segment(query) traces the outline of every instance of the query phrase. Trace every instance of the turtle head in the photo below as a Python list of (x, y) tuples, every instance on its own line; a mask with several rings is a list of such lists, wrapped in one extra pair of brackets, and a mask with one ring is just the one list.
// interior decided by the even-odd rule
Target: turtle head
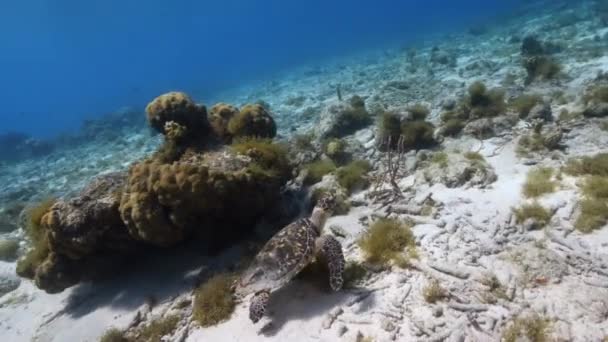
[(319, 235), (320, 234), (327, 220), (331, 215), (335, 207), (336, 203), (336, 198), (334, 194), (329, 193), (320, 198), (317, 202), (313, 210), (310, 220), (319, 231)]
[(260, 267), (250, 267), (233, 283), (231, 288), (233, 292), (234, 298), (241, 299), (245, 297), (249, 294), (254, 293), (261, 290), (266, 288), (265, 281), (266, 272)]

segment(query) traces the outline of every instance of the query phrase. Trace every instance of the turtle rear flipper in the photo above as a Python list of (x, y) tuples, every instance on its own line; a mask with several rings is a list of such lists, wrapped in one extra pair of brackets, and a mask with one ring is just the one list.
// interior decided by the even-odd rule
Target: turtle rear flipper
[(262, 290), (254, 295), (251, 300), (249, 311), (249, 317), (252, 322), (256, 323), (263, 317), (267, 307), (269, 301), (270, 295), (270, 290)]
[(345, 265), (345, 260), (340, 242), (331, 235), (324, 235), (317, 240), (316, 248), (317, 246), (316, 254), (326, 260), (329, 271), (329, 278), (330, 286), (334, 291), (338, 291), (342, 288), (344, 281), (343, 276)]

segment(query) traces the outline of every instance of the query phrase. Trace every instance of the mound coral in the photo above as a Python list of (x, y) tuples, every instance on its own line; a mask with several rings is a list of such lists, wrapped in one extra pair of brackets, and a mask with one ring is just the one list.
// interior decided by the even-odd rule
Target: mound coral
[[(286, 150), (268, 140), (251, 138), (256, 137), (272, 137), (277, 133), (274, 120), (263, 106), (258, 104), (244, 106), (237, 114), (234, 107), (224, 104), (213, 106), (210, 125), (220, 138), (238, 138), (229, 149), (206, 151), (186, 145), (186, 150), (172, 159), (153, 157), (131, 166), (119, 208), (120, 214), (132, 237), (147, 243), (165, 247), (174, 245), (193, 233), (207, 241), (228, 240), (238, 233), (233, 227), (246, 227), (263, 213), (265, 205), (272, 204), (278, 193), (278, 189), (289, 171)], [(231, 229), (218, 229), (224, 226)]]
[(465, 126), (465, 121), (460, 119), (447, 119), (449, 120), (445, 121), (441, 129), (442, 134), (446, 136), (456, 136), (462, 131)]
[(355, 95), (346, 103), (340, 103), (332, 105), (325, 109), (321, 116), (321, 120), (317, 126), (317, 136), (323, 139), (335, 137), (338, 138), (352, 133), (370, 124), (372, 121), (371, 115), (366, 108), (365, 101), (360, 97)]
[(443, 123), (439, 130), (442, 135), (451, 136), (455, 136), (464, 130), (464, 134), (471, 134), (481, 138), (489, 137), (494, 134), (495, 126), (499, 127), (502, 121), (496, 118), (506, 113), (507, 105), (505, 101), (505, 92), (500, 88), (488, 89), (482, 81), (476, 81), (469, 86), (467, 94), (458, 104), (455, 108), (445, 112), (440, 116)]
[(206, 109), (203, 105), (198, 105), (186, 94), (182, 92), (170, 92), (159, 96), (147, 105), (146, 110), (148, 121), (151, 127), (161, 133), (165, 134), (165, 123), (172, 121), (187, 128), (190, 132), (197, 132), (206, 127), (207, 123), (207, 114)]
[(500, 89), (495, 89), (487, 90), (486, 86), (481, 82), (477, 81), (470, 85), (468, 91), (469, 95), (465, 101), (463, 109), (468, 113), (467, 117), (471, 119), (494, 117), (504, 114), (506, 107), (504, 97), (504, 91)]
[[(401, 118), (398, 114), (388, 111), (384, 111), (379, 117), (377, 124), (377, 136), (376, 141), (379, 148), (384, 149), (392, 148), (392, 149), (396, 148), (397, 143), (399, 138), (401, 134)], [(389, 142), (391, 146), (387, 146)]]
[(587, 117), (604, 117), (608, 116), (608, 85), (595, 85), (586, 90), (585, 94), (583, 95), (583, 99), (585, 106), (585, 108), (582, 114)]
[(435, 128), (430, 122), (418, 120), (416, 121), (408, 121), (403, 123), (401, 128), (404, 139), (404, 146), (409, 149), (419, 149), (428, 148), (433, 146), (437, 143), (434, 137)]
[(274, 119), (262, 105), (258, 104), (251, 104), (243, 107), (238, 114), (231, 118), (228, 123), (227, 130), (233, 137), (249, 137), (272, 138), (276, 135), (277, 128)]
[[(408, 150), (428, 148), (434, 146), (437, 142), (434, 137), (435, 128), (432, 123), (423, 120), (428, 114), (428, 109), (419, 106), (417, 109), (408, 109), (410, 115), (409, 119), (398, 114), (399, 113), (389, 111), (382, 113), (377, 124), (377, 138), (376, 143), (381, 150), (403, 148)], [(417, 114), (414, 114), (409, 110), (413, 110)]]
[[(247, 150), (248, 156), (243, 156), (236, 153), (210, 152), (204, 155), (191, 155), (170, 164), (160, 163), (154, 160), (147, 160), (131, 167), (126, 187), (121, 200), (120, 213), (132, 236), (151, 244), (165, 247), (173, 245), (181, 241), (189, 234), (193, 232), (204, 240), (217, 242), (233, 239), (242, 232), (237, 231), (260, 217), (267, 205), (272, 204), (278, 195), (284, 172), (269, 172), (264, 152), (273, 152), (252, 148)], [(261, 163), (254, 168), (254, 162)]]
[(237, 116), (239, 112), (238, 108), (228, 104), (224, 103), (219, 103), (210, 108), (208, 115), (208, 120), (212, 130), (217, 136), (224, 140), (230, 137), (230, 133), (228, 131), (228, 124), (233, 117)]
[(496, 174), (491, 166), (487, 161), (474, 158), (457, 153), (450, 153), (440, 152), (435, 154), (427, 160), (423, 160), (426, 167), (418, 169), (415, 174), (415, 180), (416, 184), (436, 184), (440, 183), (449, 188), (454, 188), (464, 186), (472, 186), (485, 187), (497, 180)]
[(413, 120), (425, 120), (428, 116), (430, 114), (430, 110), (425, 106), (421, 104), (416, 104), (408, 108), (408, 111), (411, 116), (412, 121)]
[(351, 154), (346, 151), (347, 147), (348, 147), (347, 143), (343, 140), (339, 139), (332, 139), (326, 143), (324, 147), (325, 154), (334, 161), (339, 164), (343, 164), (347, 162), (351, 159)]

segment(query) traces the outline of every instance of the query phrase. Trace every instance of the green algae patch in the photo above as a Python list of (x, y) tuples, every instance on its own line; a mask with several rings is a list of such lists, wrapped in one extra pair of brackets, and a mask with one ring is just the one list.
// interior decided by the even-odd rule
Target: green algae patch
[(236, 306), (231, 289), (235, 276), (228, 274), (219, 274), (214, 276), (197, 288), (194, 292), (193, 315), (193, 319), (203, 327), (213, 326), (230, 318)]
[(304, 168), (307, 172), (304, 182), (307, 185), (313, 184), (317, 183), (322, 180), (323, 176), (324, 176), (336, 170), (336, 165), (332, 160), (324, 159), (307, 164)]
[(516, 218), (516, 223), (520, 224), (524, 223), (527, 219), (534, 219), (540, 226), (544, 226), (549, 223), (552, 216), (552, 213), (541, 205), (536, 202), (531, 204), (525, 204), (520, 207), (513, 210)]
[(558, 183), (553, 180), (554, 172), (552, 168), (545, 167), (541, 167), (532, 170), (528, 173), (526, 181), (523, 187), (523, 193), (525, 197), (530, 198), (536, 198), (546, 194), (552, 193), (556, 190)]
[(365, 258), (367, 262), (383, 266), (387, 266), (391, 261), (402, 267), (407, 266), (409, 259), (417, 257), (416, 250), (415, 239), (410, 226), (402, 222), (392, 219), (379, 219), (372, 224), (359, 242)]
[(369, 162), (362, 160), (356, 160), (343, 167), (339, 168), (336, 172), (336, 177), (339, 184), (346, 189), (349, 193), (353, 191), (358, 187), (367, 185), (367, 181), (365, 175), (371, 170), (371, 166)]

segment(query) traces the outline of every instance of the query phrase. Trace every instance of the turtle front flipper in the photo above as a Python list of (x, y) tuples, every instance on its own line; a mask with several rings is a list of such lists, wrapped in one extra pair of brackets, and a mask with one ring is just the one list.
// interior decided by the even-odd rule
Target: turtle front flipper
[(327, 263), (330, 279), (329, 279), (331, 290), (338, 291), (343, 287), (343, 276), (345, 265), (345, 260), (340, 242), (331, 235), (323, 235), (317, 241), (317, 255), (323, 258)]
[(270, 295), (270, 290), (263, 290), (256, 293), (251, 300), (249, 312), (249, 317), (253, 323), (257, 323), (264, 315), (269, 301)]

